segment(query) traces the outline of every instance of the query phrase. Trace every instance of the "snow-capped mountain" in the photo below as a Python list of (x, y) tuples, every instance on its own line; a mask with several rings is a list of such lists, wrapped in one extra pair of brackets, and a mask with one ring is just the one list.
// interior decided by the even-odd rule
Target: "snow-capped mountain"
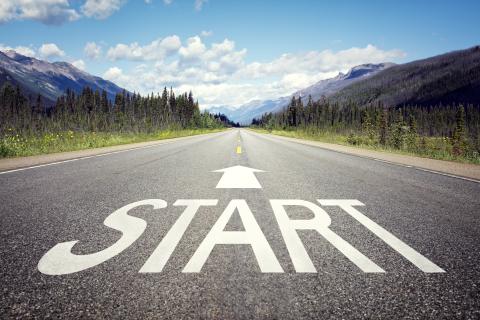
[(287, 105), (293, 96), (302, 98), (306, 102), (309, 96), (314, 100), (319, 100), (323, 95), (327, 97), (352, 84), (372, 76), (396, 64), (390, 63), (381, 63), (379, 64), (365, 64), (357, 66), (351, 69), (346, 73), (339, 73), (336, 77), (319, 81), (311, 86), (298, 91), (288, 96), (281, 97), (277, 99), (265, 100), (264, 101), (258, 100), (252, 101), (237, 108), (228, 107), (228, 106), (210, 108), (209, 111), (213, 113), (223, 113), (233, 121), (242, 124), (250, 124), (253, 118), (257, 118), (265, 113), (278, 111)]
[(81, 70), (66, 62), (49, 62), (30, 57), (24, 56), (12, 50), (0, 52), (0, 87), (7, 81), (14, 85), (19, 85), (26, 94), (41, 94), (48, 102), (53, 102), (60, 96), (65, 93), (66, 89), (70, 89), (78, 93), (82, 91), (85, 86), (88, 86), (94, 90), (106, 90), (108, 98), (113, 99), (116, 93), (121, 92), (123, 89), (111, 82), (95, 76)]
[(347, 72), (346, 74), (340, 73), (335, 77), (330, 79), (322, 80), (307, 88), (295, 92), (292, 96), (306, 98), (311, 95), (313, 100), (317, 100), (321, 98), (322, 95), (329, 96), (335, 93), (349, 85), (358, 81), (365, 79), (374, 75), (381, 71), (386, 69), (395, 65), (394, 63), (382, 63), (378, 64), (365, 64), (354, 67)]
[(279, 110), (288, 104), (291, 98), (292, 97), (281, 97), (281, 98), (269, 100), (254, 100), (242, 105), (238, 108), (234, 108), (229, 106), (213, 107), (208, 109), (209, 112), (217, 114), (218, 113), (224, 114), (231, 120), (239, 123), (243, 125), (247, 125), (250, 124), (253, 118), (259, 117), (265, 113), (272, 112)]

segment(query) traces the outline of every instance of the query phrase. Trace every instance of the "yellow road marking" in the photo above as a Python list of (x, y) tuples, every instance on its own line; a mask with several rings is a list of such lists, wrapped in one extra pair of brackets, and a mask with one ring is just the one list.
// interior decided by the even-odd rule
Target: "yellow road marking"
[(237, 154), (241, 154), (242, 153), (242, 149), (241, 146), (237, 146), (236, 151)]

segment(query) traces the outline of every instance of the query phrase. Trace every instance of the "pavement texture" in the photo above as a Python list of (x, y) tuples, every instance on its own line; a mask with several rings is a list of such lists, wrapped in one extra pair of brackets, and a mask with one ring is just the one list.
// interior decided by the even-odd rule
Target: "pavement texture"
[[(454, 175), (480, 181), (480, 165), (440, 160), (400, 154), (389, 152), (372, 150), (356, 147), (301, 139), (279, 136), (277, 134), (277, 137), (286, 141), (290, 141), (334, 151), (368, 158), (378, 161), (383, 161), (427, 170), (435, 171), (441, 173)], [(266, 135), (272, 136), (270, 133)]]
[[(135, 143), (105, 147), (80, 150), (74, 151), (55, 153), (32, 156), (9, 158), (0, 159), (0, 172), (33, 166), (49, 164), (56, 162), (71, 160), (82, 158), (107, 155), (114, 153), (119, 153), (133, 149), (149, 148), (156, 146), (175, 142), (191, 138), (189, 137), (181, 137), (175, 138)], [(205, 134), (206, 135), (215, 135), (215, 133)]]
[[(154, 146), (8, 173), (0, 175), (0, 285), (0, 318), (20, 318), (237, 319), (480, 319), (480, 183), (319, 148), (245, 130), (231, 130), (217, 134), (196, 136)], [(364, 273), (313, 229), (298, 232), (318, 273), (297, 273), (270, 205), (269, 199), (300, 199), (315, 203), (317, 199), (357, 199), (366, 205), (358, 210), (446, 271), (442, 273), (424, 273), (338, 207), (323, 207), (331, 218), (331, 230), (384, 269), (386, 273)], [(245, 199), (282, 268), (284, 273), (262, 273), (250, 245), (216, 245), (200, 273), (182, 273), (183, 269), (231, 199)], [(103, 221), (114, 211), (128, 204), (145, 199), (164, 199), (169, 206), (157, 212), (148, 207), (135, 208), (128, 213), (146, 221), (148, 227), (139, 239), (121, 253), (99, 265), (73, 274), (52, 276), (40, 273), (37, 266), (43, 255), (58, 243), (79, 240), (71, 252), (80, 255), (95, 253), (111, 246), (122, 237), (121, 233), (104, 225)], [(218, 199), (218, 205), (199, 209), (162, 272), (158, 273), (138, 273), (142, 266), (185, 208), (171, 205), (178, 199)], [(266, 171), (255, 174), (262, 189), (215, 189), (222, 174), (213, 171), (239, 165)], [(299, 208), (288, 208), (291, 219), (308, 219), (314, 217), (310, 211)], [(240, 214), (234, 213), (226, 229), (232, 231), (244, 230)]]

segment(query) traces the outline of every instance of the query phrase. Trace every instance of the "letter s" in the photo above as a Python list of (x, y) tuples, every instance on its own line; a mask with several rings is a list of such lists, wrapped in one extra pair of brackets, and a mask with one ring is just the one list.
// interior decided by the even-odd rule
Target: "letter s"
[(38, 270), (42, 273), (49, 275), (61, 275), (75, 273), (98, 265), (108, 260), (122, 252), (137, 240), (143, 233), (148, 224), (142, 219), (128, 215), (128, 211), (137, 207), (147, 205), (153, 206), (153, 210), (167, 207), (167, 203), (163, 200), (157, 199), (148, 199), (129, 204), (117, 210), (108, 216), (104, 221), (104, 225), (111, 228), (122, 232), (121, 238), (111, 246), (101, 251), (95, 253), (84, 255), (76, 255), (70, 252), (78, 240), (60, 243), (56, 245), (43, 255), (38, 264)]

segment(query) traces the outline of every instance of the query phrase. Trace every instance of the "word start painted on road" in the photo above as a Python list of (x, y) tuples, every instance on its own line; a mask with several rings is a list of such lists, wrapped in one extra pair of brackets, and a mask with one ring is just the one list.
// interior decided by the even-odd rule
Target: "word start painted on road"
[[(294, 199), (290, 200), (275, 199), (269, 201), (296, 272), (312, 273), (317, 271), (298, 234), (298, 230), (315, 230), (354, 264), (364, 272), (371, 273), (386, 272), (379, 266), (330, 229), (331, 218), (323, 208), (312, 202)], [(231, 200), (182, 271), (188, 273), (200, 272), (215, 246), (219, 244), (230, 245), (246, 244), (251, 246), (261, 271), (265, 273), (280, 273), (284, 272), (281, 266), (246, 201), (241, 199)], [(104, 222), (106, 226), (122, 233), (121, 238), (108, 248), (92, 254), (78, 255), (72, 253), (72, 249), (78, 241), (61, 242), (52, 248), (39, 260), (38, 268), (40, 272), (50, 275), (61, 275), (75, 273), (101, 264), (116, 256), (133, 244), (143, 233), (147, 226), (146, 220), (127, 214), (130, 210), (143, 206), (150, 206), (157, 210), (167, 208), (167, 202), (160, 199), (149, 199), (128, 204), (109, 215)], [(203, 206), (217, 206), (218, 200), (213, 199), (182, 199), (176, 201), (172, 206), (184, 206), (184, 210), (139, 271), (143, 273), (161, 272), (199, 209)], [(318, 203), (323, 206), (338, 206), (392, 248), (421, 270), (428, 273), (439, 273), (445, 271), (356, 209), (356, 207), (364, 205), (359, 200), (330, 200), (318, 199)], [(291, 219), (287, 213), (287, 207), (298, 206), (309, 209), (315, 216), (311, 219)], [(238, 212), (244, 227), (244, 231), (224, 231), (235, 210)]]
[[(274, 199), (269, 201), (296, 272), (303, 273), (313, 273), (317, 271), (298, 234), (298, 230), (313, 230), (317, 232), (361, 270), (367, 273), (384, 273), (383, 269), (330, 229), (331, 219), (325, 210), (315, 203), (296, 199)], [(256, 220), (246, 201), (241, 199), (231, 200), (184, 268), (183, 273), (199, 273), (216, 245), (250, 245), (262, 273), (280, 273), (284, 271)], [(130, 210), (143, 206), (151, 206), (155, 210), (167, 208), (167, 202), (160, 199), (149, 199), (129, 204), (115, 211), (105, 219), (104, 225), (122, 233), (121, 238), (108, 248), (95, 253), (83, 255), (72, 254), (72, 249), (78, 241), (63, 242), (56, 245), (43, 255), (38, 264), (39, 272), (50, 275), (65, 275), (88, 269), (105, 262), (121, 253), (133, 244), (143, 233), (147, 226), (146, 220), (127, 214)], [(213, 199), (180, 199), (172, 205), (186, 207), (182, 213), (141, 268), (139, 273), (157, 273), (162, 271), (184, 234), (198, 210), (205, 206), (217, 206), (218, 200)], [(425, 273), (440, 273), (445, 271), (382, 227), (354, 208), (365, 205), (357, 200), (332, 200), (318, 199), (320, 206), (335, 206), (339, 207), (401, 255)], [(213, 171), (224, 173), (216, 187), (220, 189), (256, 189), (262, 188), (254, 173), (265, 171), (239, 166), (234, 167)], [(287, 208), (294, 206), (305, 208), (313, 213), (313, 219), (291, 219), (287, 213)], [(244, 231), (224, 231), (228, 223), (235, 211), (238, 212), (244, 227)]]

